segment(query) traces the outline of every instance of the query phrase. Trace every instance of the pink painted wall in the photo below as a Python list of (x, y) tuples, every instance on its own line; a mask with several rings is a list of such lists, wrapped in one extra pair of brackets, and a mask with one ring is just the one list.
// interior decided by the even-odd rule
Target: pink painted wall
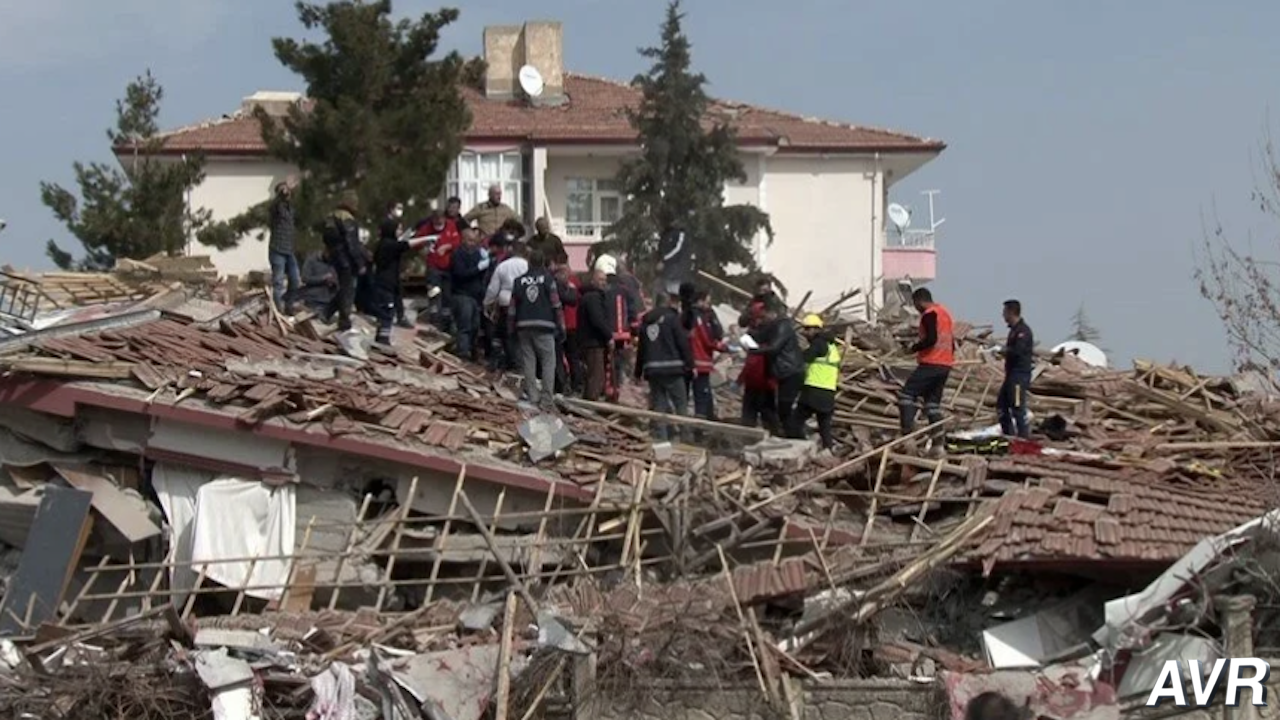
[(908, 278), (915, 280), (932, 280), (936, 278), (936, 266), (937, 262), (936, 251), (932, 249), (908, 248), (886, 248), (882, 251), (883, 275), (886, 280), (894, 280)]

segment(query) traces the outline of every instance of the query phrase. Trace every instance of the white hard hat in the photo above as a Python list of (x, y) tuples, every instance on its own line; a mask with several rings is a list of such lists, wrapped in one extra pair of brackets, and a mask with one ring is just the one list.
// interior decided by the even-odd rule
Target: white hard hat
[(602, 271), (606, 275), (617, 275), (617, 263), (616, 259), (609, 255), (602, 255), (596, 260), (594, 268), (597, 271)]

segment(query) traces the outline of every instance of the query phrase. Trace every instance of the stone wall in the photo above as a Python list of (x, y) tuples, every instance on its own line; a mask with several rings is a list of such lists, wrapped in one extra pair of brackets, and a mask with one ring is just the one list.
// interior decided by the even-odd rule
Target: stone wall
[[(640, 692), (601, 693), (603, 707), (594, 708), (587, 714), (579, 716), (615, 720), (773, 720), (787, 717), (779, 714), (765, 702), (759, 688), (752, 686), (718, 688), (678, 685), (659, 685)], [(936, 686), (888, 680), (822, 682), (801, 685), (800, 717), (804, 720), (945, 720), (945, 700)]]

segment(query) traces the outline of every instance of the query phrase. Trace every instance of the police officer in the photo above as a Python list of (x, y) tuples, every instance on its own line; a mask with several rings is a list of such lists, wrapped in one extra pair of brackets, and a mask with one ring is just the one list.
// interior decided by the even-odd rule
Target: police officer
[(822, 445), (825, 450), (832, 450), (834, 446), (832, 428), (836, 394), (842, 357), (838, 346), (825, 335), (823, 319), (815, 314), (809, 314), (803, 319), (801, 333), (809, 343), (804, 355), (806, 367), (803, 386), (794, 413), (793, 427), (803, 436), (808, 418), (816, 415)]
[[(677, 307), (678, 297), (664, 295), (656, 296), (654, 308), (642, 318), (635, 375), (636, 380), (648, 380), (651, 410), (663, 414), (685, 415), (687, 410), (687, 382), (694, 377), (695, 366), (688, 335), (684, 328)], [(670, 440), (669, 429), (665, 423), (654, 421), (652, 425), (652, 433), (655, 440), (662, 442)]]
[(553, 407), (555, 388), (557, 345), (564, 338), (565, 318), (555, 278), (548, 270), (545, 256), (541, 250), (532, 250), (528, 255), (529, 270), (514, 280), (507, 316), (508, 337), (515, 337), (521, 370), (524, 377), (524, 393), (528, 401), (546, 409)]
[(1005, 376), (997, 398), (997, 406), (1002, 431), (1005, 435), (1028, 439), (1030, 434), (1027, 410), (1033, 365), (1034, 339), (1032, 331), (1023, 318), (1020, 302), (1014, 298), (1004, 302), (1002, 315), (1009, 331), (1002, 353), (1004, 357)]

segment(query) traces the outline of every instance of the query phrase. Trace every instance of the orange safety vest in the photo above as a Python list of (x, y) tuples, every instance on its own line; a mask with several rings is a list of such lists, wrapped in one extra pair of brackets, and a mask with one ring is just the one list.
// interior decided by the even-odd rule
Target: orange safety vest
[(948, 310), (940, 304), (934, 303), (923, 313), (919, 335), (924, 338), (923, 319), (932, 312), (936, 318), (937, 339), (932, 347), (917, 353), (917, 360), (918, 364), (950, 367), (954, 365), (954, 342), (952, 317)]

